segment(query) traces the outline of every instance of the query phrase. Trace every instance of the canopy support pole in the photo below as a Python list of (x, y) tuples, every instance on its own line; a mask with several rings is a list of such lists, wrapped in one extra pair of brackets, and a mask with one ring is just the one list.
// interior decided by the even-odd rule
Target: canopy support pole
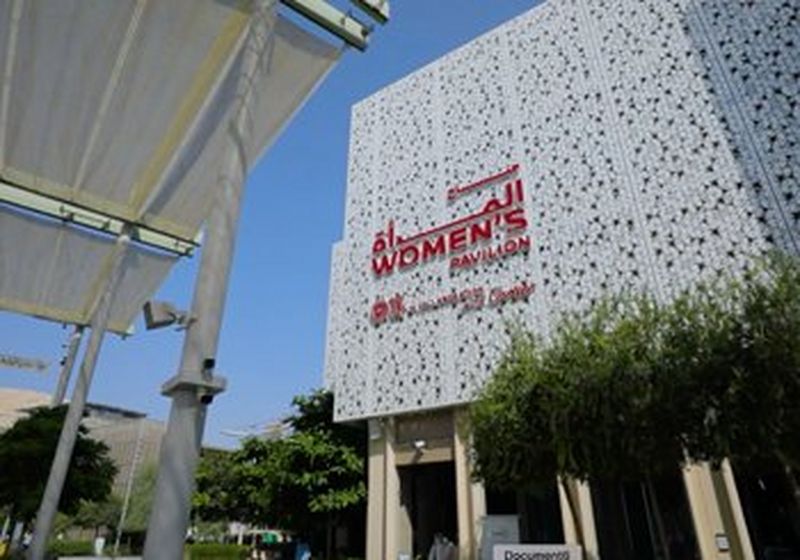
[(275, 7), (259, 3), (257, 13), (253, 15), (245, 46), (238, 86), (238, 103), (229, 126), (230, 144), (227, 158), (220, 172), (218, 199), (209, 218), (190, 314), (193, 319), (186, 330), (179, 373), (163, 385), (162, 393), (172, 399), (169, 421), (162, 446), (154, 500), (149, 521), (143, 556), (144, 560), (172, 560), (183, 557), (183, 549), (187, 533), (195, 473), (199, 458), (207, 406), (216, 394), (225, 389), (225, 379), (214, 375), (217, 347), (233, 255), (247, 164), (244, 146), (253, 123), (249, 113), (257, 70), (267, 48), (271, 29), (268, 10)]
[(62, 366), (57, 385), (51, 400), (51, 406), (55, 407), (61, 405), (64, 401), (67, 389), (84, 331), (84, 325), (76, 325), (69, 341), (66, 353), (63, 359)]
[(51, 532), (77, 437), (96, 363), (108, 323), (115, 294), (124, 269), (123, 265), (130, 240), (129, 228), (125, 228), (117, 239), (104, 289), (90, 323), (91, 332), (81, 366), (80, 373), (76, 383), (61, 432), (47, 483), (36, 519), (33, 538), (28, 554), (29, 560), (42, 560), (45, 555), (48, 538)]
[(125, 524), (130, 503), (130, 499), (137, 469), (141, 456), (141, 450), (145, 419), (144, 416), (138, 420), (138, 425), (136, 442), (124, 494), (122, 507), (117, 525), (115, 539), (113, 549), (113, 557), (119, 556), (119, 548), (122, 534)]

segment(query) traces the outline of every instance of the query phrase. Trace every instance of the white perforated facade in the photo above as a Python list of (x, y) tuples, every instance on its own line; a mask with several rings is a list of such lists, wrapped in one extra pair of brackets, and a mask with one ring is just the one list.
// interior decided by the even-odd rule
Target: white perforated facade
[[(607, 294), (626, 289), (647, 290), (663, 299), (715, 272), (737, 270), (771, 246), (795, 253), (800, 243), (800, 148), (800, 3), (795, 0), (550, 0), (359, 103), (353, 110), (344, 236), (333, 251), (325, 380), (335, 390), (337, 419), (344, 420), (444, 407), (470, 401), (490, 373), (506, 341), (505, 324), (517, 321), (543, 333), (563, 311), (580, 308)], [(397, 249), (405, 238), (433, 229), (429, 247), (406, 253), (407, 267), (376, 275), (372, 263), (376, 233), (393, 234)], [(453, 240), (453, 222), (486, 211), (475, 223), (494, 220), (490, 239)], [(513, 231), (490, 204), (523, 208), (527, 228)], [(448, 190), (483, 179), (518, 165), (508, 176), (449, 198)], [(504, 303), (492, 302), (492, 289), (533, 289), (533, 293), (514, 292)], [(436, 231), (446, 236), (447, 254), (433, 250)], [(460, 266), (452, 263), (468, 253), (481, 262)], [(469, 302), (475, 289), (483, 289), (483, 305)], [(522, 182), (523, 196), (510, 201), (518, 178)], [(517, 249), (497, 255), (509, 242)]]

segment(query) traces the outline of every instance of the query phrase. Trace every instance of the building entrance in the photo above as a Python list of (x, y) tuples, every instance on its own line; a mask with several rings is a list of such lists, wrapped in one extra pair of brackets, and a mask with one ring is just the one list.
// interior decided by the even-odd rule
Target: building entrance
[(456, 545), (458, 544), (456, 488), (455, 467), (453, 461), (429, 464), (398, 467), (400, 480), (402, 505), (407, 511), (411, 527), (413, 552), (413, 556), (421, 555), (426, 558), (437, 534), (441, 534)]

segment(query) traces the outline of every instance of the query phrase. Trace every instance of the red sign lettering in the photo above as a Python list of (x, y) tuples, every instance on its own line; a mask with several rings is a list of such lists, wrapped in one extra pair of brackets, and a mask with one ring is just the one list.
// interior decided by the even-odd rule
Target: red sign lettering
[[(504, 180), (505, 189), (502, 197), (494, 197), (487, 201), (480, 211), (408, 237), (396, 235), (393, 219), (388, 222), (386, 229), (377, 233), (372, 246), (372, 269), (375, 276), (379, 277), (391, 274), (395, 271), (426, 263), (443, 256), (450, 256), (450, 269), (458, 269), (468, 267), (507, 255), (529, 251), (531, 242), (528, 236), (515, 237), (528, 228), (524, 205), (524, 191), (521, 178), (517, 177), (519, 166), (513, 165), (504, 171), (466, 186), (449, 188), (447, 198), (450, 202), (462, 195)], [(494, 247), (475, 247), (492, 241), (500, 230), (504, 230), (508, 239)]]

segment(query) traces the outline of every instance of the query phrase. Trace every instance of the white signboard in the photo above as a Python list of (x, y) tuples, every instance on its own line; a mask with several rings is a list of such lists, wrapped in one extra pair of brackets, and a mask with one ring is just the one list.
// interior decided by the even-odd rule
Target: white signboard
[(493, 560), (582, 560), (582, 550), (580, 546), (574, 545), (531, 545), (511, 544), (509, 545), (495, 545), (493, 549)]
[(519, 520), (517, 515), (488, 515), (483, 518), (482, 523), (481, 554), (480, 556), (481, 560), (492, 560), (494, 547), (499, 544), (506, 544), (519, 543)]

